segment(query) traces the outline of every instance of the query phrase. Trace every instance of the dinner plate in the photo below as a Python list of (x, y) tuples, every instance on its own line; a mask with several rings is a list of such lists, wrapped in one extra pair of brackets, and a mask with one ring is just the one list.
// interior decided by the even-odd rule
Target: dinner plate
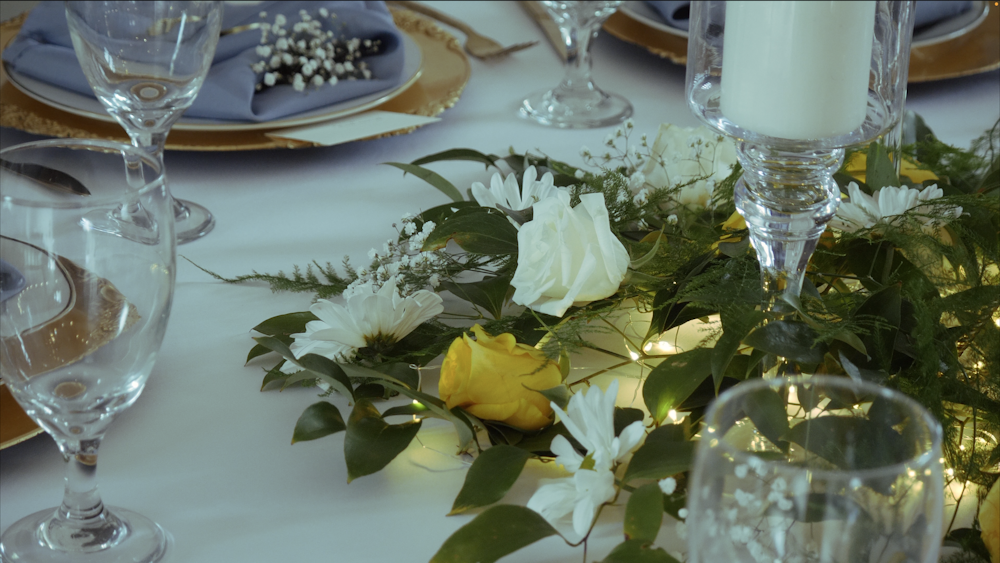
[[(1000, 8), (994, 2), (975, 0), (972, 8), (960, 15), (927, 27), (915, 35), (912, 42), (909, 75), (909, 83), (929, 81), (981, 73), (1000, 68)], [(603, 25), (606, 31), (619, 39), (642, 46), (651, 52), (678, 64), (686, 64), (688, 31), (667, 26), (653, 9), (641, 1), (628, 1)]]
[(4, 449), (17, 444), (44, 432), (23, 410), (13, 397), (6, 385), (0, 379), (0, 449)]
[[(394, 87), (298, 114), (264, 122), (236, 122), (229, 120), (216, 120), (200, 118), (181, 118), (171, 130), (212, 131), (247, 131), (302, 126), (356, 114), (384, 103), (399, 95), (415, 83), (420, 78), (422, 62), (421, 49), (411, 37), (403, 32), (404, 65), (402, 71), (403, 81)], [(25, 94), (42, 103), (69, 113), (105, 122), (116, 123), (96, 98), (88, 96), (31, 78), (13, 69), (4, 61), (3, 67), (11, 83)]]
[[(416, 81), (408, 88), (394, 97), (371, 108), (375, 110), (433, 117), (456, 104), (471, 76), (471, 66), (460, 42), (452, 35), (428, 19), (407, 10), (390, 7), (396, 26), (418, 45), (421, 53), (421, 69)], [(89, 118), (58, 109), (28, 96), (12, 85), (0, 65), (0, 126), (13, 128), (33, 134), (69, 138), (96, 138), (129, 143), (129, 139), (118, 124)], [(268, 123), (268, 128), (240, 131), (218, 130), (172, 130), (166, 141), (166, 150), (226, 151), (313, 147), (317, 144), (307, 141), (269, 136), (270, 132), (283, 127)], [(15, 37), (27, 13), (0, 24), (0, 45), (6, 45)], [(405, 134), (417, 130), (416, 126), (368, 137), (376, 138)]]

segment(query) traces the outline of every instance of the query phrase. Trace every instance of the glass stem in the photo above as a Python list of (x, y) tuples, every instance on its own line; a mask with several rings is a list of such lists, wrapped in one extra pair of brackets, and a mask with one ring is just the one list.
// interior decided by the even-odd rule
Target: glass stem
[(743, 142), (738, 145), (737, 156), (745, 171), (736, 186), (735, 197), (737, 208), (746, 221), (761, 269), (761, 279), (765, 310), (779, 316), (794, 311), (793, 304), (797, 304), (807, 266), (820, 237), (839, 206), (840, 191), (832, 176), (842, 163), (844, 154), (843, 149), (794, 152), (777, 151)]
[(63, 442), (59, 444), (66, 463), (65, 490), (62, 504), (59, 509), (59, 514), (63, 519), (83, 521), (92, 519), (103, 512), (104, 506), (99, 494), (96, 475), (98, 453), (101, 437), (92, 439), (75, 442)]
[(595, 90), (591, 79), (592, 63), (590, 52), (592, 40), (596, 34), (596, 27), (601, 23), (598, 21), (590, 24), (577, 22), (568, 22), (572, 25), (563, 25), (560, 29), (566, 48), (567, 57), (566, 62), (566, 74), (559, 88), (570, 90)]

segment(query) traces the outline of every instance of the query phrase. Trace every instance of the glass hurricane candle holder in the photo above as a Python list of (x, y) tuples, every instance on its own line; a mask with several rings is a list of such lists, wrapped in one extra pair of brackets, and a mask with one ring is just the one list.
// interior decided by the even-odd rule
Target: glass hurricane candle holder
[(913, 19), (913, 2), (877, 0), (853, 1), (722, 1), (692, 2), (686, 86), (688, 105), (703, 122), (736, 140), (738, 157), (744, 172), (735, 189), (736, 207), (745, 219), (760, 263), (766, 308), (777, 313), (787, 310), (786, 301), (797, 301), (807, 264), (821, 235), (838, 207), (841, 192), (832, 177), (843, 163), (844, 147), (869, 141), (890, 132), (901, 120), (905, 97)]

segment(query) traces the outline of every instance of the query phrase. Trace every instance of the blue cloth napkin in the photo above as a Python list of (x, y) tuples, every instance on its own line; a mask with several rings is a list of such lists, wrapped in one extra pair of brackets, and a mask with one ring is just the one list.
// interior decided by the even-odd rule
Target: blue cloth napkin
[[(255, 3), (225, 3), (222, 29), (260, 21), (259, 12), (267, 12), (266, 21), (273, 22), (277, 14), (284, 14), (288, 20), (287, 29), (299, 20), (299, 12), (302, 8), (315, 17), (320, 6), (337, 15), (338, 28), (331, 30), (343, 38), (378, 39), (382, 41), (382, 53), (364, 58), (372, 72), (372, 80), (344, 80), (318, 88), (307, 86), (305, 92), (296, 92), (291, 85), (274, 86), (261, 92), (254, 91), (260, 76), (249, 67), (262, 58), (255, 51), (262, 34), (256, 29), (220, 38), (212, 66), (197, 98), (184, 115), (190, 117), (224, 120), (260, 122), (274, 120), (345, 101), (393, 87), (400, 83), (404, 60), (402, 37), (383, 2), (357, 1), (344, 2), (275, 1)], [(62, 2), (41, 2), (28, 16), (17, 38), (3, 51), (3, 60), (18, 72), (35, 79), (88, 96), (93, 94), (74, 53)]]
[[(971, 0), (958, 1), (944, 0), (918, 0), (915, 5), (915, 30), (958, 15), (972, 8)], [(667, 25), (678, 29), (689, 30), (689, 11), (690, 1), (672, 0), (649, 0), (644, 2), (657, 13)]]

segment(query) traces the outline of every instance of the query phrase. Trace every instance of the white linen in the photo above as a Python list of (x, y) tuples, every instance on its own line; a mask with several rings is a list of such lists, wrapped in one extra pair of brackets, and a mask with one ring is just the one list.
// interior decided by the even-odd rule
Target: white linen
[[(145, 391), (136, 404), (112, 426), (101, 449), (99, 477), (105, 503), (133, 509), (161, 523), (175, 538), (172, 563), (353, 562), (427, 562), (449, 535), (475, 515), (446, 516), (466, 474), (463, 462), (414, 446), (381, 472), (347, 484), (342, 434), (290, 446), (293, 425), (303, 409), (317, 400), (315, 389), (260, 393), (262, 365), (242, 366), (251, 342), (249, 328), (272, 315), (308, 309), (310, 295), (273, 293), (259, 285), (230, 286), (216, 281), (183, 258), (227, 276), (284, 270), (316, 260), (337, 263), (347, 254), (359, 265), (367, 263), (367, 251), (396, 234), (390, 225), (403, 215), (447, 202), (445, 196), (420, 180), (380, 162), (407, 162), (434, 152), (461, 146), (504, 155), (508, 147), (542, 150), (554, 157), (578, 164), (581, 144), (597, 149), (611, 128), (579, 131), (550, 129), (513, 117), (519, 99), (535, 90), (553, 86), (562, 78), (562, 64), (530, 17), (512, 2), (427, 2), (465, 21), (506, 44), (539, 39), (540, 45), (496, 62), (471, 59), (473, 75), (458, 105), (442, 114), (443, 120), (404, 136), (324, 148), (226, 153), (167, 152), (166, 161), (174, 195), (203, 204), (216, 215), (217, 227), (206, 238), (180, 247), (175, 302), (162, 352)], [(635, 105), (636, 131), (654, 137), (660, 122), (697, 126), (683, 99), (684, 68), (602, 33), (593, 47), (595, 78), (599, 85), (624, 95)], [(1000, 116), (1000, 72), (910, 87), (908, 102), (945, 141), (965, 147)], [(0, 452), (0, 529), (61, 500), (63, 463), (50, 437), (41, 436)], [(621, 506), (605, 510), (589, 544), (588, 560), (601, 559), (622, 539)], [(583, 552), (551, 537), (504, 560), (578, 563)], [(474, 181), (487, 181), (490, 175), (475, 163), (431, 164), (464, 193)], [(539, 477), (558, 477), (551, 464), (532, 463), (505, 501), (525, 505)], [(450, 427), (426, 423), (419, 438), (448, 455), (456, 444)], [(672, 552), (682, 547), (667, 517), (657, 543)], [(35, 137), (4, 128), (0, 140), (5, 147)], [(345, 400), (333, 399), (346, 419), (350, 411)], [(620, 392), (620, 401), (632, 400), (632, 387)], [(436, 375), (424, 383), (434, 391)]]

